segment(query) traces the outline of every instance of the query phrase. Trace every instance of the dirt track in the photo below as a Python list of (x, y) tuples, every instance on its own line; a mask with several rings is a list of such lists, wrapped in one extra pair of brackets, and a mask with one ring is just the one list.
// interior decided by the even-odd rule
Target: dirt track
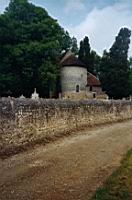
[(119, 164), (123, 154), (132, 147), (132, 121), (122, 123), (118, 123), (113, 125), (108, 125), (81, 132), (67, 138), (62, 139), (55, 143), (35, 148), (34, 150), (17, 155), (0, 162), (0, 200), (88, 200), (96, 189)]

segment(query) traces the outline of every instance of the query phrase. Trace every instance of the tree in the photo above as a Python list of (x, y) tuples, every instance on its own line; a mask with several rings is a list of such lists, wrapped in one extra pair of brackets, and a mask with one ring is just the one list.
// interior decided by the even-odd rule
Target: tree
[[(40, 96), (49, 96), (49, 90), (54, 89), (56, 84), (54, 80), (57, 80), (59, 75), (58, 66), (58, 61), (57, 59), (63, 50), (67, 50), (71, 48), (71, 39), (68, 32), (63, 29), (58, 23), (58, 22), (48, 15), (47, 11), (41, 7), (37, 7), (30, 3), (26, 0), (10, 0), (9, 6), (7, 8), (4, 14), (0, 15), (0, 80), (0, 96), (6, 96), (10, 95), (18, 97), (22, 94), (29, 97), (36, 87), (38, 92), (40, 92)], [(49, 83), (53, 86), (48, 87)], [(46, 78), (45, 74), (49, 74)], [(44, 77), (41, 76), (44, 74)]]
[(103, 87), (103, 88), (109, 96), (111, 98), (119, 99), (125, 97), (127, 97), (129, 94), (129, 81), (128, 83), (129, 77), (129, 72), (128, 57), (128, 53), (130, 41), (131, 31), (127, 28), (122, 28), (119, 32), (118, 36), (116, 38), (114, 43), (110, 49), (109, 53), (105, 52), (102, 58), (101, 67), (101, 72), (100, 77)]
[(72, 43), (72, 39), (70, 37), (68, 32), (66, 30), (66, 32), (63, 30), (65, 34), (63, 34), (61, 46), (61, 49), (65, 51), (65, 52), (69, 50), (70, 50)]
[(74, 37), (72, 37), (71, 42), (71, 51), (76, 55), (78, 55), (78, 50), (77, 39)]
[(100, 68), (101, 58), (93, 49), (90, 54), (90, 59), (91, 73), (92, 73), (96, 76), (99, 77), (100, 73)]
[(110, 56), (108, 52), (105, 50), (104, 49), (103, 55), (101, 59), (100, 68), (100, 73), (99, 78), (102, 84), (102, 89), (107, 92), (108, 89), (110, 84), (108, 80), (109, 80), (109, 72), (110, 68), (108, 67), (109, 65)]
[(79, 55), (79, 59), (87, 66), (89, 72), (90, 70), (91, 72), (90, 67), (91, 67), (90, 64), (90, 48), (89, 39), (86, 35), (85, 37), (80, 43)]
[(100, 56), (98, 56), (96, 52), (92, 50), (91, 49), (89, 41), (89, 39), (86, 35), (85, 37), (80, 43), (79, 55), (79, 59), (86, 65), (88, 72), (90, 72), (95, 75), (98, 75), (100, 63)]
[(132, 97), (132, 57), (130, 57), (128, 61), (129, 67), (129, 93)]

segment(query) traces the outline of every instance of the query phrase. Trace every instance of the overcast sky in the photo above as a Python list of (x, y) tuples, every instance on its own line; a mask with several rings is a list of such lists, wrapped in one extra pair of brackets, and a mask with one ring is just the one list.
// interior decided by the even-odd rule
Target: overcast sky
[[(64, 28), (68, 30), (71, 36), (75, 36), (78, 40), (78, 43), (86, 35), (88, 35), (90, 40), (91, 48), (95, 50), (101, 55), (104, 49), (109, 49), (114, 41), (115, 37), (118, 33), (121, 27), (127, 27), (132, 29), (132, 0), (29, 0), (35, 4), (44, 7), (49, 13), (51, 15), (58, 20), (58, 21)], [(0, 0), (0, 12), (2, 13), (9, 2), (9, 0)], [(132, 43), (131, 45), (129, 55), (132, 56)]]

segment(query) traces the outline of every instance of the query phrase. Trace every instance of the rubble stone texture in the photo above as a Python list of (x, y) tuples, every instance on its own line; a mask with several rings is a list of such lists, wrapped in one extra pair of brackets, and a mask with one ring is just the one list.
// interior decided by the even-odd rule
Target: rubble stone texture
[(63, 137), (63, 136), (86, 127), (90, 127), (95, 125), (113, 122), (120, 121), (132, 118), (132, 101), (108, 101), (86, 100), (81, 101), (61, 100), (54, 100), (36, 99), (38, 100), (27, 99), (1, 98), (0, 101), (0, 155), (4, 152), (9, 149), (24, 147), (27, 145), (33, 145), (37, 143), (46, 143), (59, 137)]

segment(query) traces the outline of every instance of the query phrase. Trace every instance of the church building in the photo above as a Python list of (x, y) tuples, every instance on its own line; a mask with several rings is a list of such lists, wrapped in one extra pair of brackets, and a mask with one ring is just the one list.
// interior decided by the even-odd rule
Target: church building
[(69, 52), (67, 52), (60, 62), (61, 70), (60, 74), (61, 80), (61, 92), (62, 98), (79, 99), (87, 99), (100, 98), (104, 98), (105, 95), (103, 91), (102, 92), (101, 84), (98, 78), (96, 77), (92, 74), (88, 72), (87, 73), (87, 68), (84, 63), (81, 62), (73, 53)]

